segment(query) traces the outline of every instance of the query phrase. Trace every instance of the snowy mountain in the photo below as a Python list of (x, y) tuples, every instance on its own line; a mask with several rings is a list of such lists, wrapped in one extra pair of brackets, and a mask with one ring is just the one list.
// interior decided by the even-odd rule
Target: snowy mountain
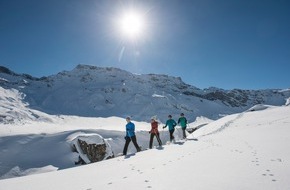
[[(73, 70), (62, 72), (49, 77), (37, 78), (24, 74), (17, 74), (4, 67), (0, 67), (0, 190), (35, 189), (71, 189), (186, 189), (290, 189), (288, 177), (290, 173), (290, 149), (289, 126), (290, 122), (289, 89), (252, 91), (248, 90), (227, 90), (212, 88), (202, 90), (184, 83), (178, 78), (162, 75), (137, 75), (113, 68), (102, 68), (80, 65)], [(77, 152), (73, 150), (78, 138), (94, 143), (102, 141), (110, 145), (112, 153), (116, 156), (122, 151), (125, 141), (125, 115), (133, 115), (138, 143), (144, 151), (136, 153), (135, 147), (130, 143), (127, 157), (123, 156), (82, 166), (76, 164), (81, 156), (86, 158), (85, 153)], [(176, 143), (168, 144), (169, 134), (167, 129), (162, 129), (168, 113), (173, 114), (175, 120), (182, 110), (192, 122), (187, 127), (195, 130), (192, 134), (188, 134), (188, 141), (181, 140), (182, 133), (179, 125), (174, 133)], [(154, 149), (148, 151), (150, 124), (147, 119), (156, 114), (160, 121), (159, 130), (163, 148), (158, 148), (154, 138)], [(215, 121), (211, 119), (227, 115)]]
[(0, 67), (0, 86), (6, 89), (17, 89), (24, 97), (24, 101), (27, 102), (29, 107), (47, 113), (56, 115), (60, 114), (65, 115), (73, 115), (89, 117), (99, 117), (120, 116), (118, 117), (132, 116), (135, 120), (146, 121), (153, 115), (157, 115), (161, 118), (165, 120), (168, 114), (178, 117), (180, 113), (184, 112), (189, 121), (194, 121), (196, 117), (203, 116), (213, 119), (219, 118), (222, 116), (243, 111), (257, 104), (284, 105), (288, 97), (290, 97), (290, 90), (225, 90), (216, 88), (202, 89), (186, 84), (178, 77), (174, 77), (163, 75), (150, 74), (142, 75), (133, 74), (116, 68), (103, 68), (85, 65), (79, 65), (71, 71), (64, 71), (48, 77), (36, 78), (26, 74), (17, 74), (4, 67)]

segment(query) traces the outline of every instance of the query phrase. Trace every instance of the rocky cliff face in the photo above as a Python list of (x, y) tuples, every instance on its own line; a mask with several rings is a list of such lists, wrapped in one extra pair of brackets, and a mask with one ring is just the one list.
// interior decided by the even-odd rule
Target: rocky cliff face
[(123, 117), (130, 115), (136, 120), (147, 120), (153, 115), (166, 119), (168, 114), (178, 117), (180, 113), (184, 113), (190, 121), (194, 120), (197, 116), (205, 116), (212, 119), (218, 118), (222, 115), (243, 111), (257, 104), (284, 105), (287, 99), (290, 95), (290, 90), (279, 90), (275, 89), (261, 90), (243, 90), (239, 89), (225, 90), (216, 88), (200, 89), (185, 83), (178, 77), (173, 77), (165, 75), (158, 75), (154, 74), (140, 75), (133, 74), (116, 68), (103, 68), (85, 65), (79, 65), (71, 71), (64, 71), (54, 75), (40, 78), (36, 78), (26, 74), (17, 74), (4, 67), (0, 67), (0, 85), (4, 88), (8, 89), (15, 88), (25, 95), (25, 101), (29, 103), (29, 107), (51, 114), (61, 114), (98, 117), (118, 116)]

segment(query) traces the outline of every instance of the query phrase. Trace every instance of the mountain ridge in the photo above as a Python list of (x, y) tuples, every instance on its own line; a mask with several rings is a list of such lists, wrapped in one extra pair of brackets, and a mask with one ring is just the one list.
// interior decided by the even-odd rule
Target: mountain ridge
[(166, 120), (168, 114), (172, 114), (176, 119), (180, 113), (185, 113), (189, 121), (193, 121), (197, 116), (204, 116), (212, 119), (216, 119), (226, 115), (239, 112), (244, 111), (257, 104), (284, 105), (286, 101), (290, 96), (290, 89), (246, 90), (236, 89), (230, 90), (226, 90), (214, 87), (203, 89), (184, 83), (180, 77), (176, 77), (160, 74), (134, 74), (118, 68), (108, 67), (100, 67), (88, 65), (77, 65), (73, 70), (60, 72), (54, 75), (39, 78), (33, 77), (27, 74), (18, 74), (5, 67), (0, 66), (0, 83), (2, 87), (7, 89), (14, 88), (26, 95), (24, 99), (29, 105), (29, 107), (46, 113), (53, 114), (74, 115), (92, 117), (102, 117), (117, 116), (122, 117), (131, 116), (136, 120), (140, 120), (147, 121), (152, 115), (156, 115), (163, 120)]

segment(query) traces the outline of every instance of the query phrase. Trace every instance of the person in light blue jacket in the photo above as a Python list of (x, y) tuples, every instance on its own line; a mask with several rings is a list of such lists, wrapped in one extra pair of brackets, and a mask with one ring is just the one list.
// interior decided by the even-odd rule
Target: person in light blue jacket
[(141, 149), (138, 144), (137, 141), (135, 133), (135, 127), (134, 123), (131, 122), (131, 118), (129, 117), (127, 117), (126, 120), (127, 121), (126, 128), (126, 132), (125, 141), (126, 139), (123, 151), (123, 155), (126, 155), (127, 154), (127, 150), (130, 142), (132, 141), (134, 145), (136, 148), (137, 152), (141, 151)]
[(168, 126), (170, 137), (170, 141), (171, 143), (174, 139), (173, 132), (174, 134), (175, 127), (177, 124), (174, 119), (173, 120), (171, 115), (169, 115), (168, 117), (168, 121), (167, 119), (166, 124), (163, 128), (163, 129), (167, 127)]

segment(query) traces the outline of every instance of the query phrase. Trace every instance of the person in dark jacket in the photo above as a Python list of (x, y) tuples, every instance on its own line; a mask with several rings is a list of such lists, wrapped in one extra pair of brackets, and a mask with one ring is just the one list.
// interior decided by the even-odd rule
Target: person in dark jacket
[(168, 117), (168, 121), (167, 119), (166, 124), (163, 128), (166, 128), (168, 126), (170, 137), (170, 141), (171, 143), (174, 139), (173, 132), (174, 134), (175, 127), (177, 124), (174, 119), (173, 120), (171, 115), (169, 115)]
[(151, 121), (151, 130), (149, 131), (150, 135), (150, 137), (149, 148), (152, 149), (153, 139), (155, 135), (158, 142), (160, 147), (162, 146), (162, 143), (160, 139), (158, 128), (158, 121), (157, 123), (156, 119), (152, 118)]
[(138, 144), (137, 141), (135, 133), (135, 126), (133, 122), (132, 124), (130, 117), (127, 117), (126, 120), (127, 121), (126, 128), (126, 132), (125, 141), (126, 139), (123, 151), (123, 155), (127, 155), (127, 150), (130, 142), (132, 141), (137, 151), (137, 152), (141, 151), (141, 149)]
[(179, 123), (183, 132), (183, 137), (185, 140), (186, 136), (186, 132), (185, 132), (187, 125), (187, 120), (184, 115), (183, 113), (180, 114), (180, 118), (178, 120), (178, 125)]

